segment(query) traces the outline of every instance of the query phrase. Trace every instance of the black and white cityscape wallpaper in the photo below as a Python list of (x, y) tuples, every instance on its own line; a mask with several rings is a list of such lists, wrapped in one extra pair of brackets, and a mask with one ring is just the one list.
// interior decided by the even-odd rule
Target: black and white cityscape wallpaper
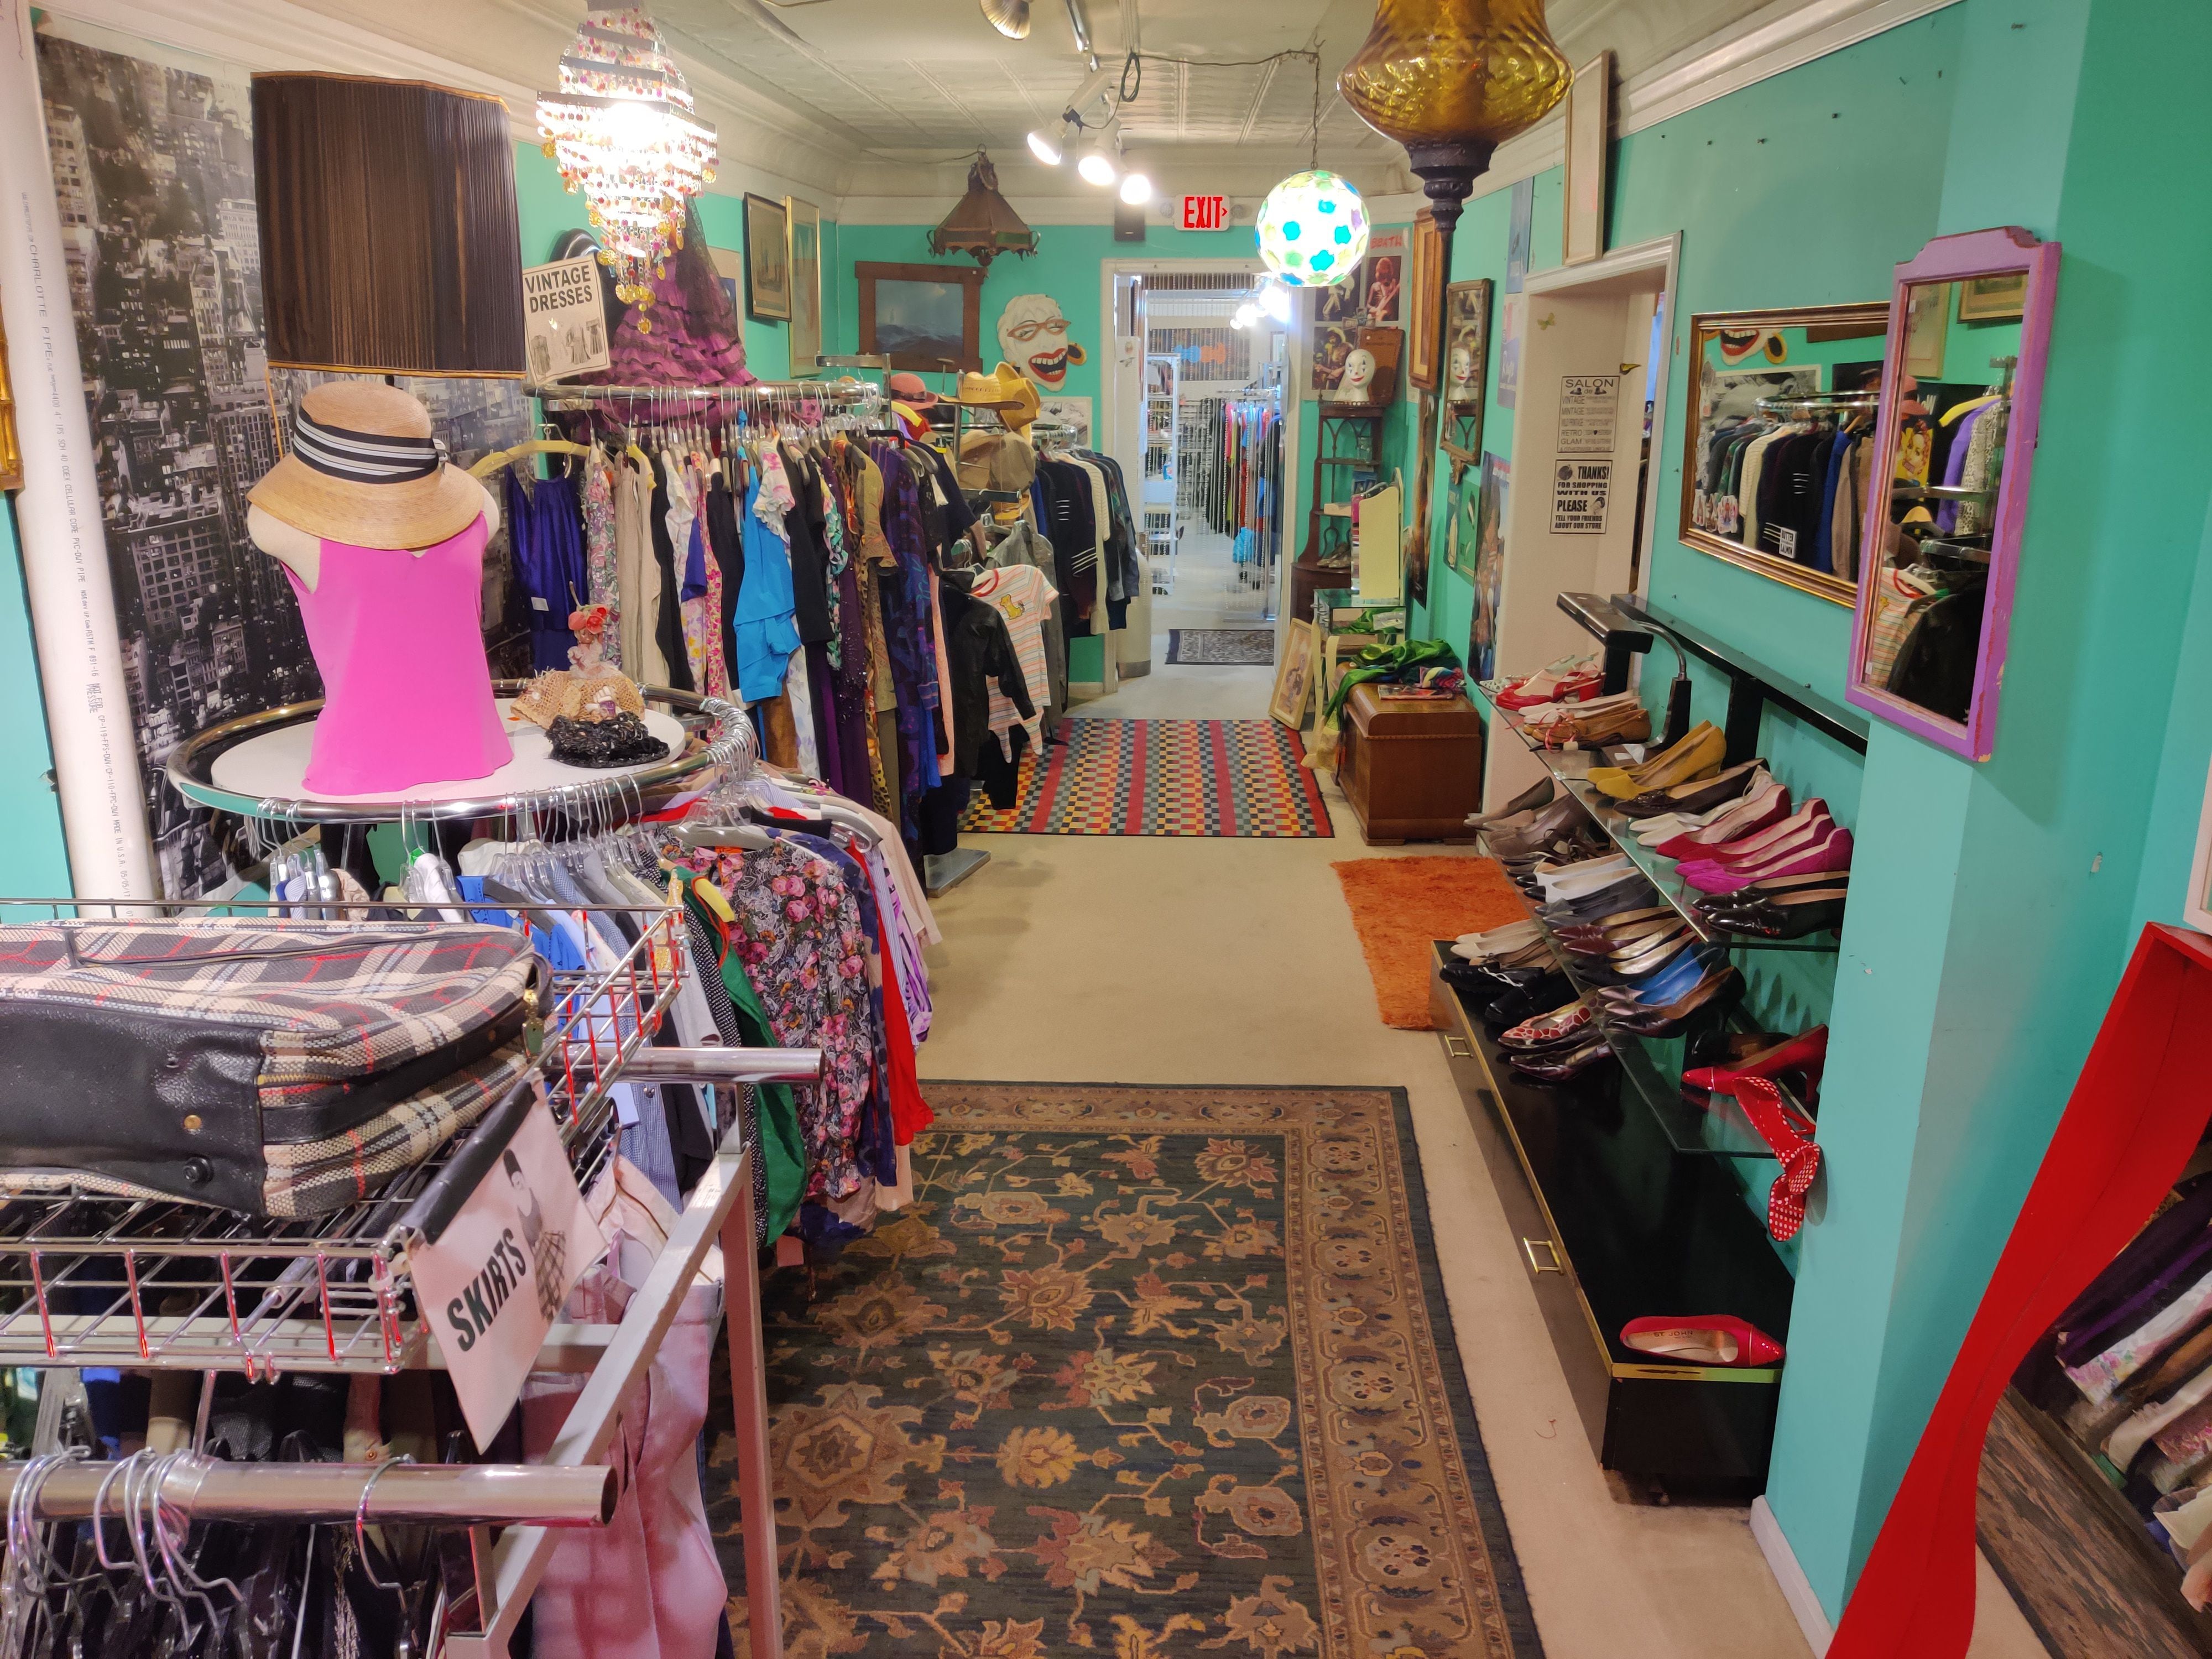
[[(41, 33), (39, 66), (146, 808), (164, 895), (188, 898), (221, 890), (234, 872), (214, 828), (163, 781), (163, 766), (177, 743), (214, 723), (322, 693), (293, 596), (282, 569), (250, 544), (245, 528), (247, 492), (278, 457), (277, 414), (319, 376), (269, 371), (264, 340), (247, 71), (117, 52)], [(403, 383), (426, 402), (453, 459), (461, 465), (526, 435), (529, 409), (515, 381), (416, 380)], [(504, 538), (488, 557), (505, 568)]]

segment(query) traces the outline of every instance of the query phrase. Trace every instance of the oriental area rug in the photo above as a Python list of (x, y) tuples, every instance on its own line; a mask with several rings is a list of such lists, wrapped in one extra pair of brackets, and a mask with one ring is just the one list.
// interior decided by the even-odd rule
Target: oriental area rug
[(1170, 629), (1167, 665), (1248, 665), (1273, 666), (1275, 658), (1275, 633), (1272, 628), (1240, 629)]
[(1301, 764), (1304, 750), (1298, 735), (1271, 720), (1112, 719), (1078, 718), (1062, 724), (1066, 742), (1050, 742), (1042, 756), (1025, 752), (1020, 763), (1018, 793), (1013, 808), (996, 811), (978, 790), (960, 822), (962, 832), (1244, 838), (1329, 837), (1334, 830), (1315, 775)]
[[(814, 1275), (787, 1268), (766, 1279), (768, 1366), (787, 1653), (796, 1658), (1026, 1659), (1085, 1652), (1121, 1658), (1530, 1659), (1541, 1653), (1451, 1336), (1403, 1091), (941, 1083), (924, 1085), (938, 1121), (913, 1146), (916, 1201)], [(732, 1446), (725, 1430), (711, 1450), (707, 1490), (744, 1651), (744, 1573)]]

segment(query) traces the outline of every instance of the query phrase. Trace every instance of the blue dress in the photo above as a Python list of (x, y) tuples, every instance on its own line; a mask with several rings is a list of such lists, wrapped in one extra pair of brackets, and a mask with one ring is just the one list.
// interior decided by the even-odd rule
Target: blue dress
[(782, 691), (789, 659), (801, 644), (794, 620), (794, 592), (788, 547), (754, 513), (761, 485), (755, 479), (748, 487), (739, 526), (744, 557), (743, 580), (733, 617), (738, 680), (737, 691), (749, 704), (771, 700)]
[(511, 467), (505, 470), (505, 512), (514, 567), (528, 608), (533, 666), (538, 670), (568, 669), (574, 636), (567, 625), (571, 611), (589, 602), (590, 587), (580, 495), (574, 480), (562, 475), (526, 482)]

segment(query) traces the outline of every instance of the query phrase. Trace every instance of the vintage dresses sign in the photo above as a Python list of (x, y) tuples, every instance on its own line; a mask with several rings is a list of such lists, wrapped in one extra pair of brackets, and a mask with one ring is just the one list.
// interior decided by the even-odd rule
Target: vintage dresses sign
[(532, 382), (542, 385), (611, 368), (610, 343), (605, 320), (599, 264), (594, 257), (587, 257), (527, 269), (521, 274), (525, 302), (526, 354)]

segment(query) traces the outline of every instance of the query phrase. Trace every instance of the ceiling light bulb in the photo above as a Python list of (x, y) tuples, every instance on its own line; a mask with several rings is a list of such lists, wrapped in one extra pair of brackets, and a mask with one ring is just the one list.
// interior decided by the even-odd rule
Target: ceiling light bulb
[(1249, 300), (1238, 307), (1232, 319), (1232, 326), (1241, 330), (1251, 327), (1256, 321), (1260, 313), (1257, 307)]
[(1270, 282), (1261, 287), (1257, 295), (1257, 303), (1260, 308), (1276, 321), (1287, 324), (1292, 317), (1292, 302), (1288, 290), (1279, 283)]
[(1131, 206), (1141, 206), (1150, 202), (1153, 192), (1151, 182), (1146, 175), (1140, 172), (1133, 171), (1123, 177), (1121, 182), (1119, 194), (1121, 202)]
[(1103, 143), (1094, 143), (1083, 155), (1078, 163), (1078, 172), (1085, 181), (1102, 187), (1113, 185), (1120, 176), (1120, 171), (1112, 155)]
[(1033, 155), (1042, 163), (1048, 166), (1059, 166), (1063, 159), (1062, 151), (1052, 136), (1043, 129), (1030, 131), (1026, 136), (1027, 144)]

